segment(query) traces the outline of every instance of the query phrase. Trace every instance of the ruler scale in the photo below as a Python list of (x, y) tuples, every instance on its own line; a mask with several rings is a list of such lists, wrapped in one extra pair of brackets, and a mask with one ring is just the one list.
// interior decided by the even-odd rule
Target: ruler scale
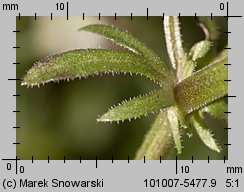
[[(62, 1), (28, 1), (2, 2), (0, 8), (1, 34), (1, 56), (2, 60), (1, 81), (1, 123), (2, 127), (0, 137), (1, 147), (1, 175), (0, 179), (1, 185), (1, 191), (89, 191), (97, 190), (102, 191), (200, 191), (225, 191), (229, 190), (244, 191), (244, 156), (242, 152), (244, 130), (241, 122), (243, 112), (240, 107), (244, 105), (242, 100), (243, 94), (242, 82), (244, 77), (241, 73), (244, 68), (241, 62), (241, 57), (244, 27), (243, 22), (243, 2), (217, 1), (209, 1), (197, 2), (190, 0), (180, 2), (174, 1), (167, 2), (157, 1), (153, 2), (143, 1), (139, 3), (127, 1), (115, 2), (90, 1), (84, 2)], [(228, 29), (222, 33), (228, 37), (228, 47), (225, 48), (229, 55), (228, 63), (223, 64), (228, 68), (228, 79), (222, 80), (229, 84), (228, 96), (225, 96), (228, 101), (228, 111), (223, 112), (228, 115), (228, 125), (221, 130), (228, 135), (228, 141), (222, 145), (229, 151), (216, 161), (211, 154), (204, 157), (205, 160), (199, 160), (195, 155), (189, 155), (189, 159), (183, 160), (177, 155), (171, 160), (163, 160), (160, 155), (160, 160), (148, 160), (146, 156), (140, 161), (135, 161), (130, 153), (122, 160), (116, 159), (116, 151), (109, 155), (110, 159), (104, 160), (98, 154), (94, 155), (92, 160), (86, 160), (86, 154), (79, 154), (75, 161), (73, 154), (58, 154), (63, 157), (56, 161), (55, 154), (49, 153), (45, 158), (37, 156), (35, 151), (28, 153), (28, 160), (22, 159), (17, 152), (17, 147), (24, 145), (26, 141), (19, 136), (26, 128), (23, 124), (23, 120), (15, 118), (29, 109), (17, 108), (19, 99), (23, 99), (27, 93), (17, 92), (22, 76), (16, 76), (16, 68), (24, 64), (22, 56), (17, 56), (16, 52), (21, 53), (28, 52), (31, 48), (24, 44), (17, 44), (17, 37), (26, 32), (23, 28), (17, 28), (19, 22), (23, 22), (28, 15), (36, 23), (41, 22), (43, 16), (47, 16), (54, 26), (58, 22), (59, 16), (65, 17), (61, 22), (71, 22), (74, 16), (79, 16), (80, 23), (86, 22), (88, 17), (95, 16), (94, 24), (103, 22), (106, 16), (111, 16), (113, 22), (121, 22), (120, 16), (127, 16), (127, 22), (135, 22), (137, 16), (143, 16), (148, 23), (153, 16), (161, 16), (163, 20), (166, 15), (176, 15), (181, 21), (184, 16), (191, 16), (196, 19), (200, 16), (209, 16), (212, 20), (216, 15), (225, 18), (228, 23)], [(48, 139), (43, 141), (43, 150), (47, 150), (45, 143)], [(53, 138), (58, 146), (57, 139)], [(31, 141), (34, 146), (35, 141)]]

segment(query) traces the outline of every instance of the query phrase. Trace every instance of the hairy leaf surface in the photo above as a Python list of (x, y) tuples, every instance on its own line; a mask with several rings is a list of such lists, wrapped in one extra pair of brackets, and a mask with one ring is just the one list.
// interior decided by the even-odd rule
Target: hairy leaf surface
[(104, 37), (112, 41), (116, 44), (126, 48), (131, 51), (144, 57), (148, 60), (148, 65), (150, 65), (151, 69), (155, 71), (155, 73), (156, 73), (160, 72), (162, 75), (162, 79), (166, 78), (168, 78), (164, 75), (169, 73), (169, 68), (163, 60), (150, 48), (143, 42), (136, 38), (131, 34), (128, 32), (123, 31), (115, 27), (107, 25), (99, 24), (92, 24), (94, 25), (90, 25), (80, 28), (80, 30), (95, 33)]
[(168, 121), (167, 114), (167, 109), (163, 110), (165, 111), (160, 112), (158, 116), (156, 118), (153, 124), (147, 133), (140, 148), (138, 150), (135, 157), (135, 160), (142, 160), (144, 157), (148, 160), (155, 160), (160, 159), (160, 155), (162, 158), (166, 158), (172, 147), (174, 143), (172, 137), (172, 132), (170, 122)]
[(195, 44), (191, 49), (189, 53), (189, 55), (193, 61), (195, 61), (200, 58), (204, 57), (209, 50), (210, 50), (212, 43), (210, 41), (204, 40), (202, 41), (201, 41)]
[(28, 72), (22, 81), (22, 85), (32, 86), (33, 85), (37, 85), (52, 81), (56, 81), (64, 79), (73, 79), (76, 77), (86, 77), (91, 75), (95, 75), (103, 73), (133, 73), (143, 75), (160, 84), (163, 84), (162, 78), (164, 75), (167, 77), (167, 81), (171, 79), (170, 75), (164, 74), (151, 68), (150, 63), (147, 59), (138, 55), (132, 53), (115, 51), (103, 50), (90, 49), (88, 50), (76, 50), (70, 51), (55, 55), (47, 57), (37, 62)]
[(187, 60), (186, 64), (184, 65), (183, 74), (183, 79), (182, 80), (192, 75), (194, 71), (196, 64), (197, 63), (192, 60)]
[(147, 95), (137, 97), (131, 100), (122, 102), (122, 103), (115, 107), (111, 109), (106, 113), (97, 119), (99, 121), (105, 122), (118, 121), (122, 121), (127, 119), (138, 118), (144, 115), (146, 115), (150, 113), (159, 111), (159, 110), (173, 105), (174, 104), (173, 91), (171, 90), (164, 89), (160, 89), (158, 90), (153, 92)]
[(177, 151), (178, 154), (181, 154), (182, 152), (181, 136), (180, 132), (180, 128), (178, 116), (178, 109), (174, 106), (170, 107), (167, 111), (167, 116), (170, 126), (171, 124), (172, 135)]
[(158, 55), (154, 53), (154, 51), (147, 46), (141, 41), (136, 38), (131, 34), (129, 32), (125, 32), (115, 27), (107, 25), (99, 24), (92, 24), (94, 25), (89, 25), (81, 28), (80, 30), (82, 30), (94, 33), (101, 35), (117, 44), (130, 50), (135, 53), (143, 55), (148, 58), (155, 60), (156, 63), (162, 63), (162, 62)]
[(203, 119), (204, 118), (200, 116), (198, 112), (197, 113), (192, 115), (192, 123), (194, 126), (196, 131), (200, 138), (206, 146), (210, 148), (212, 150), (217, 151), (215, 152), (220, 152), (221, 150), (220, 148), (213, 137), (213, 135), (210, 130), (211, 129), (208, 129)]
[(186, 54), (184, 51), (182, 44), (181, 35), (180, 30), (179, 21), (178, 17), (174, 16), (166, 16), (164, 19), (164, 28), (166, 41), (167, 51), (171, 61), (173, 68), (175, 68), (177, 72), (177, 77), (178, 81), (179, 81), (185, 78), (182, 76), (183, 72), (184, 65), (186, 64), (187, 60)]
[[(104, 122), (121, 121), (135, 119), (153, 113), (160, 111), (159, 114), (151, 128), (146, 135), (142, 145), (136, 155), (135, 159), (158, 159), (162, 157), (165, 159), (171, 148), (174, 142), (179, 155), (182, 151), (181, 136), (181, 129), (191, 125), (195, 127), (197, 133), (206, 146), (215, 151), (220, 152), (220, 148), (214, 139), (212, 134), (205, 124), (204, 119), (203, 112), (207, 112), (214, 117), (222, 119), (227, 119), (227, 115), (223, 112), (228, 110), (228, 104), (218, 98), (228, 94), (228, 83), (223, 80), (228, 79), (228, 68), (223, 64), (228, 63), (228, 54), (227, 50), (222, 51), (216, 58), (217, 48), (218, 31), (215, 21), (210, 20), (210, 17), (200, 17), (200, 25), (205, 33), (206, 39), (195, 44), (191, 49), (189, 53), (185, 53), (183, 48), (180, 30), (180, 22), (178, 17), (168, 16), (164, 18), (164, 27), (167, 50), (172, 66), (167, 65), (152, 49), (129, 33), (108, 25), (95, 24), (86, 26), (79, 29), (81, 31), (91, 32), (102, 36), (118, 45), (129, 50), (117, 51), (98, 49), (74, 50), (47, 57), (37, 62), (27, 73), (23, 78), (22, 85), (31, 86), (38, 85), (53, 81), (66, 80), (103, 74), (111, 73), (113, 74), (126, 73), (143, 75), (161, 86), (159, 89), (148, 94), (125, 101), (112, 108), (106, 113), (99, 117), (97, 121)], [(195, 74), (196, 63), (199, 70)], [(214, 42), (213, 47), (210, 41)]]
[(197, 60), (204, 57), (207, 54), (211, 47), (212, 43), (210, 41), (204, 40), (197, 43), (190, 49), (189, 53), (189, 57), (187, 62), (185, 66), (184, 65), (183, 74), (184, 78), (186, 78), (193, 74), (194, 71), (197, 66)]
[(212, 64), (198, 71), (191, 76), (183, 80), (183, 81), (176, 85), (175, 92), (175, 97), (178, 104), (183, 113), (187, 114), (206, 105), (219, 98), (227, 94), (228, 92), (228, 84), (223, 80), (228, 79), (228, 68), (223, 64), (227, 63), (227, 57), (223, 60), (219, 61), (219, 60)]

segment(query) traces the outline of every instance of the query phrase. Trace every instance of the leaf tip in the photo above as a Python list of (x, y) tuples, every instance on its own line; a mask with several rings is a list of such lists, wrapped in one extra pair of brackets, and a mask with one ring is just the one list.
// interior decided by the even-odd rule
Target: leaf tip
[(96, 120), (98, 122), (110, 122), (111, 124), (112, 120), (112, 119), (105, 117), (105, 115), (103, 115), (99, 116)]

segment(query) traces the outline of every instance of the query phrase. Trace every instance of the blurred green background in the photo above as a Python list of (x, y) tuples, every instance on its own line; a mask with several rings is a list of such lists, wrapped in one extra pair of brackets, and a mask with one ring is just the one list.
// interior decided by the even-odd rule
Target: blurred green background
[[(120, 102), (125, 99), (145, 93), (158, 88), (155, 84), (143, 77), (138, 76), (122, 75), (117, 76), (105, 75), (67, 82), (61, 82), (58, 84), (50, 83), (44, 86), (32, 88), (21, 87), (17, 81), (17, 94), (22, 95), (17, 100), (17, 110), (22, 111), (17, 116), (16, 126), (21, 126), (21, 129), (17, 129), (17, 141), (21, 143), (17, 148), (17, 155), (22, 159), (31, 159), (32, 155), (36, 159), (47, 159), (48, 155), (52, 159), (63, 159), (64, 155), (69, 159), (79, 159), (80, 155), (84, 159), (95, 159), (96, 155), (100, 159), (111, 159), (113, 154), (114, 159), (122, 159), (133, 158), (147, 131), (154, 119), (156, 115), (151, 115), (130, 122), (106, 124), (96, 122), (97, 117), (107, 111), (109, 107)], [(164, 39), (163, 26), (161, 17), (149, 17), (149, 21), (144, 17), (133, 17), (132, 21), (127, 17), (117, 17), (116, 21), (111, 17), (101, 17), (100, 21), (95, 17), (86, 17), (84, 21), (79, 17), (70, 17), (68, 21), (63, 17), (53, 17), (53, 21), (48, 17), (37, 17), (37, 21), (32, 17), (21, 17), (21, 20), (16, 20), (16, 29), (22, 31), (17, 36), (17, 46), (22, 47), (17, 52), (16, 62), (22, 63), (17, 66), (17, 77), (22, 78), (28, 69), (30, 69), (34, 62), (43, 57), (69, 50), (81, 48), (89, 48), (122, 49), (101, 37), (87, 32), (78, 32), (79, 28), (87, 24), (102, 23), (111, 24), (128, 31), (141, 40), (142, 40), (166, 61), (168, 61)], [(183, 137), (183, 154), (178, 158), (183, 159), (191, 159), (191, 155), (196, 159), (207, 159), (207, 155), (212, 159), (223, 159), (224, 155), (227, 156), (227, 147), (223, 145), (227, 140), (227, 133), (223, 128), (228, 125), (223, 121), (218, 121), (207, 116), (209, 126), (214, 133), (217, 140), (223, 149), (221, 154), (213, 152), (204, 146), (195, 132), (193, 138)], [(184, 44), (187, 50), (196, 42), (204, 39), (204, 34), (198, 24), (194, 17), (181, 17), (181, 25), (183, 36)], [(220, 34), (219, 44), (218, 48), (222, 49), (225, 45), (227, 41), (227, 35), (222, 32), (228, 28), (226, 20), (222, 17), (214, 17), (219, 26)], [(174, 148), (168, 159), (174, 159), (176, 154)]]

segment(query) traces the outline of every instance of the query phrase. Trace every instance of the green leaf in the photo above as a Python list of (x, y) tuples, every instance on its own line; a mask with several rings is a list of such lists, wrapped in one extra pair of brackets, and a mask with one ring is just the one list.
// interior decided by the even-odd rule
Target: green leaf
[(92, 24), (94, 25), (89, 25), (81, 28), (78, 30), (83, 31), (81, 30), (85, 31), (95, 33), (104, 37), (112, 41), (118, 45), (122, 46), (135, 53), (144, 56), (148, 61), (148, 65), (150, 65), (151, 70), (154, 70), (156, 74), (157, 73), (161, 73), (161, 79), (167, 79), (170, 72), (169, 73), (169, 68), (163, 60), (150, 48), (143, 42), (134, 37), (133, 35), (128, 32), (126, 32), (112, 26), (99, 24)]
[(212, 43), (210, 41), (204, 40), (202, 41), (201, 41), (195, 44), (191, 49), (189, 53), (189, 55), (193, 61), (195, 61), (200, 58), (204, 57), (206, 54), (210, 49), (212, 45)]
[(179, 122), (178, 115), (178, 111), (177, 107), (173, 107), (175, 106), (171, 107), (167, 110), (167, 116), (170, 126), (171, 124), (172, 135), (177, 151), (178, 154), (181, 154), (182, 153), (182, 149), (181, 138)]
[(192, 75), (196, 67), (197, 63), (196, 61), (201, 58), (202, 58), (207, 54), (211, 47), (212, 43), (210, 41), (204, 40), (195, 44), (191, 49), (189, 53), (189, 57), (190, 57), (185, 66), (184, 65), (183, 74), (184, 78), (186, 78)]
[(183, 78), (184, 76), (183, 80), (184, 79), (192, 75), (194, 71), (196, 64), (197, 63), (192, 60), (187, 60), (186, 64), (184, 65), (183, 74)]
[[(86, 77), (88, 76), (106, 73), (133, 73), (143, 75), (160, 84), (164, 84), (163, 81), (172, 81), (169, 74), (163, 74), (159, 71), (157, 71), (150, 66), (151, 64), (144, 58), (132, 53), (115, 51), (103, 50), (87, 49), (89, 50), (76, 50), (70, 51), (55, 55), (47, 57), (37, 62), (28, 72), (25, 76), (22, 82), (22, 85), (32, 86), (46, 83), (52, 81), (57, 81), (65, 79), (69, 80), (78, 77)], [(161, 78), (166, 75), (167, 79), (165, 80)]]
[(160, 159), (160, 155), (164, 160), (167, 157), (174, 143), (173, 143), (171, 126), (169, 120), (168, 122), (167, 113), (167, 108), (159, 113), (151, 127), (145, 136), (145, 137), (141, 146), (138, 150), (134, 159), (136, 160), (140, 160), (144, 158), (144, 155), (147, 160), (155, 160)]
[(228, 104), (222, 99), (220, 99), (216, 101), (203, 108), (201, 111), (204, 112), (208, 113), (215, 118), (220, 119), (227, 120), (228, 116), (225, 112), (224, 114), (224, 112), (228, 111)]
[(155, 60), (155, 62), (160, 63), (162, 62), (158, 55), (154, 53), (155, 52), (148, 47), (141, 41), (136, 38), (131, 34), (129, 32), (125, 32), (119, 29), (112, 26), (99, 24), (92, 24), (94, 25), (89, 25), (81, 28), (78, 30), (82, 31), (81, 30), (90, 32), (95, 33), (101, 35), (119, 45), (126, 48), (135, 53), (143, 55), (148, 58)]
[(228, 79), (228, 68), (224, 64), (228, 62), (227, 57), (225, 59), (216, 61), (201, 70), (198, 71), (194, 74), (176, 85), (175, 92), (175, 96), (177, 104), (184, 114), (187, 114), (202, 107), (223, 96), (228, 93), (228, 83), (223, 80)]
[(119, 121), (123, 121), (123, 120), (135, 118), (135, 119), (147, 114), (156, 112), (160, 110), (173, 105), (174, 104), (173, 91), (171, 90), (164, 89), (160, 89), (158, 90), (153, 92), (147, 95), (141, 96), (131, 99), (132, 100), (122, 102), (122, 103), (115, 107), (110, 109), (109, 111), (97, 119), (97, 121), (106, 122)]
[(176, 69), (177, 73), (177, 77), (178, 81), (180, 81), (185, 78), (182, 76), (183, 72), (184, 65), (186, 64), (187, 60), (186, 54), (183, 49), (181, 37), (179, 22), (179, 20), (177, 16), (166, 16), (164, 19), (164, 27), (165, 35), (167, 50), (169, 56), (171, 61), (171, 63), (174, 69)]
[(213, 137), (213, 135), (210, 130), (211, 129), (208, 129), (204, 121), (203, 122), (203, 118), (198, 112), (194, 114), (193, 113), (191, 120), (192, 123), (195, 128), (196, 131), (200, 138), (206, 146), (210, 148), (210, 149), (215, 151), (220, 153), (221, 149), (218, 145)]
[(207, 16), (202, 16), (198, 17), (198, 18), (200, 22), (200, 26), (205, 34), (205, 38), (206, 40), (215, 41), (218, 39), (219, 35), (218, 27), (215, 21), (216, 20), (212, 20), (211, 17)]

